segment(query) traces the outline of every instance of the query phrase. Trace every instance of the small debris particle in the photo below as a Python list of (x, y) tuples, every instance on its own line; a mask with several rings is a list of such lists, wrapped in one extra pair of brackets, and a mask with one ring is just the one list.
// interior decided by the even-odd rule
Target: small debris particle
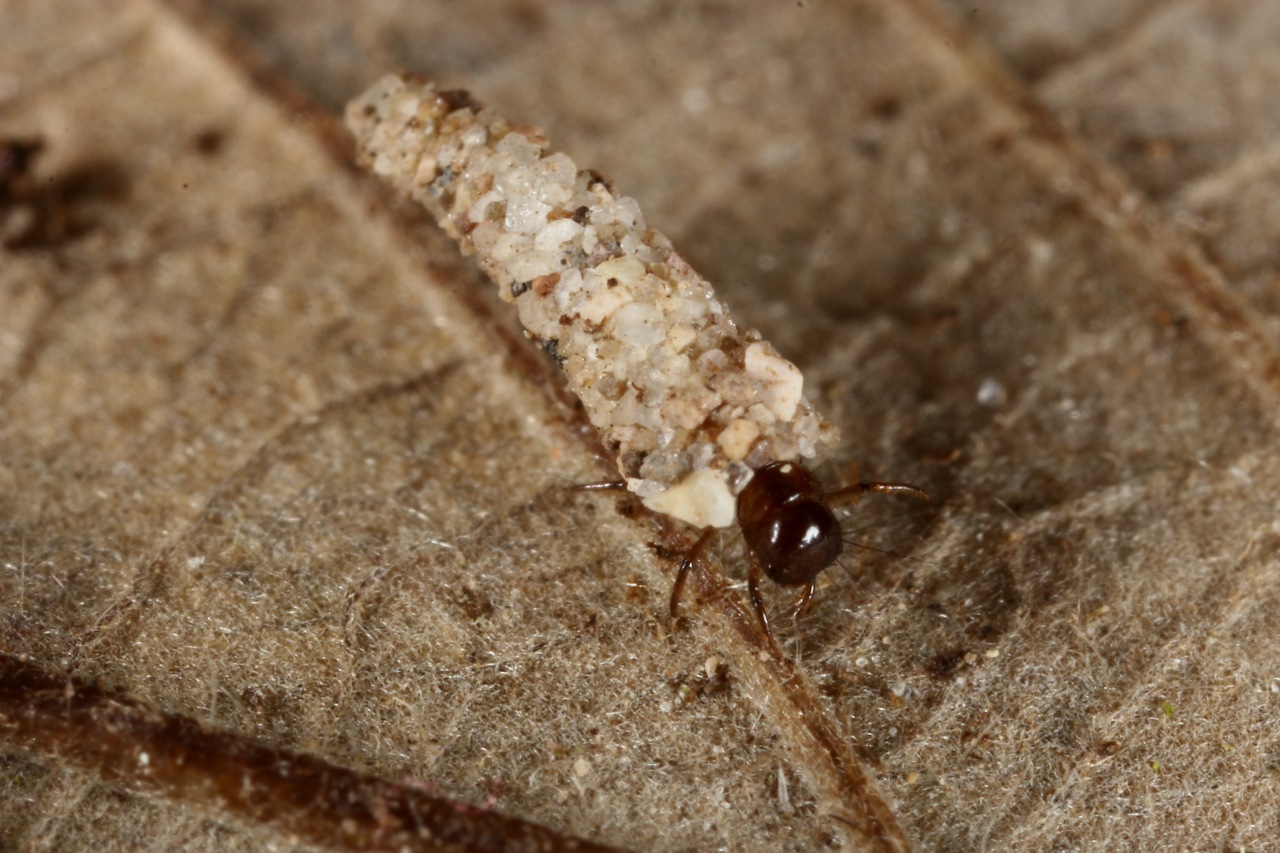
[(778, 810), (783, 814), (792, 814), (794, 810), (789, 798), (789, 788), (786, 774), (782, 767), (778, 767), (777, 776)]
[(207, 128), (196, 135), (193, 141), (196, 151), (203, 156), (210, 157), (217, 155), (223, 147), (226, 138), (224, 133), (218, 128)]
[(1112, 740), (1099, 742), (1095, 747), (1095, 752), (1102, 757), (1109, 757), (1118, 753), (1122, 748), (1119, 742)]
[(977, 401), (979, 405), (990, 408), (1002, 407), (1007, 403), (1008, 395), (1007, 391), (1003, 384), (994, 378), (987, 378), (981, 383), (977, 392)]

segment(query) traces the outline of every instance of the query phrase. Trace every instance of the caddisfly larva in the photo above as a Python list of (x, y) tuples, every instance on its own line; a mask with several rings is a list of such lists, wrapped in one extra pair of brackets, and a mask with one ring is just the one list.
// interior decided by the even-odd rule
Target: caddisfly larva
[[(827, 456), (839, 441), (838, 428), (824, 420), (804, 397), (802, 373), (754, 331), (738, 329), (711, 288), (654, 228), (647, 227), (634, 199), (618, 195), (594, 172), (580, 170), (563, 153), (551, 153), (537, 132), (516, 128), (460, 91), (441, 91), (429, 82), (395, 75), (386, 77), (347, 107), (347, 122), (357, 139), (360, 160), (406, 195), (422, 203), (498, 285), (502, 300), (515, 303), (526, 331), (556, 357), (629, 488), (650, 509), (704, 529), (740, 525), (753, 559), (749, 582), (753, 605), (767, 634), (769, 624), (758, 584), (762, 573), (782, 585), (805, 586), (797, 612), (810, 601), (818, 574), (838, 557), (844, 544), (829, 503), (868, 491), (925, 494), (905, 484), (866, 483), (826, 494), (802, 461)], [(689, 569), (707, 538), (705, 533), (680, 567), (670, 602), (673, 616)]]

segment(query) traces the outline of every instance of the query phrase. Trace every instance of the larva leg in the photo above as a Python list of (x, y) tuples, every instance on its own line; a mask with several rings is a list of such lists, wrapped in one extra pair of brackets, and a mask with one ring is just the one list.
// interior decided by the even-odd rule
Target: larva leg
[(891, 482), (861, 482), (845, 487), (825, 494), (827, 501), (833, 504), (843, 502), (855, 501), (868, 492), (890, 495), (908, 495), (926, 501), (930, 500), (929, 495), (920, 488), (910, 484)]
[(678, 571), (673, 585), (669, 608), (671, 620), (677, 619), (679, 603), (689, 573), (694, 566), (706, 544), (716, 528), (707, 528), (684, 556)]
[(620, 480), (618, 481), (607, 481), (594, 483), (576, 484), (566, 487), (567, 490), (574, 491), (629, 491), (626, 482)]
[(766, 638), (772, 643), (773, 639), (763, 596), (760, 589), (760, 582), (763, 576), (763, 568), (758, 560), (752, 559), (748, 577), (748, 589), (752, 605), (759, 619)]
[(815, 578), (807, 583), (792, 612), (792, 621), (797, 621), (806, 613), (813, 599), (816, 589), (817, 582)]

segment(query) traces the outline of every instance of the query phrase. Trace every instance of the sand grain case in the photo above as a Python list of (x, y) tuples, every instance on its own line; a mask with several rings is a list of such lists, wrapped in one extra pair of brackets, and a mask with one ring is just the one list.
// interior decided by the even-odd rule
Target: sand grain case
[(757, 470), (772, 462), (823, 459), (839, 441), (839, 431), (818, 414), (803, 395), (803, 375), (755, 331), (739, 329), (707, 281), (697, 274), (659, 231), (647, 226), (634, 198), (616, 195), (609, 183), (594, 172), (581, 170), (563, 153), (551, 153), (538, 132), (516, 127), (463, 92), (441, 90), (427, 81), (392, 74), (349, 105), (346, 121), (357, 138), (361, 162), (423, 205), (496, 282), (502, 299), (515, 303), (526, 331), (556, 357), (630, 489), (651, 509), (700, 527), (728, 527), (736, 522), (736, 498)]

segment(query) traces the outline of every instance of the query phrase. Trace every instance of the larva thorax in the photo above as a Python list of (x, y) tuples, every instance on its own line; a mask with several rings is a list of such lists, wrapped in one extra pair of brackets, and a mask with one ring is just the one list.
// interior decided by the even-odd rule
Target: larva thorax
[(736, 521), (737, 497), (756, 471), (771, 463), (822, 458), (838, 443), (839, 433), (804, 399), (802, 373), (756, 333), (738, 329), (708, 283), (676, 253), (667, 237), (647, 226), (635, 200), (619, 195), (597, 174), (578, 169), (567, 155), (547, 152), (545, 141), (532, 131), (515, 128), (462, 93), (440, 91), (430, 83), (394, 76), (385, 78), (348, 108), (348, 121), (358, 140), (361, 157), (403, 192), (426, 206), (443, 226), (498, 284), (502, 299), (515, 302), (523, 325), (558, 361), (626, 481), (647, 507), (700, 527), (728, 527)]

